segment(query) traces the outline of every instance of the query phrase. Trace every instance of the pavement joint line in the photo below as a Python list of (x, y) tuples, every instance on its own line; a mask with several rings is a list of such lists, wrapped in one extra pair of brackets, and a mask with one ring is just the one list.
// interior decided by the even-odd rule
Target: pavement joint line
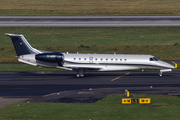
[(52, 93), (45, 95), (42, 96), (45, 97), (56, 94), (58, 93), (56, 91), (55, 93)]
[(93, 94), (95, 92), (78, 92), (78, 94)]
[(1, 80), (13, 80), (11, 79), (0, 79)]
[(110, 81), (114, 81), (120, 78), (129, 74), (131, 74), (129, 72), (125, 74), (116, 78), (115, 78)]

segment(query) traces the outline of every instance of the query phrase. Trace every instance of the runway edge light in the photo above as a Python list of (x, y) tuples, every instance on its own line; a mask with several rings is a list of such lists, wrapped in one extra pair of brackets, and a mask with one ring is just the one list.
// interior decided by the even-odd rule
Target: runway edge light
[(128, 97), (130, 96), (128, 95), (130, 95), (128, 90), (126, 88), (125, 90), (125, 96)]

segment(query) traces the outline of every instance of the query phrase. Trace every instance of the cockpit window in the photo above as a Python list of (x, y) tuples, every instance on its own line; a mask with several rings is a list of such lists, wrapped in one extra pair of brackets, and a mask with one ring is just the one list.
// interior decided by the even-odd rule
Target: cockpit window
[(160, 60), (155, 57), (152, 58), (156, 61), (158, 61)]
[(149, 59), (150, 61), (154, 61), (154, 59), (152, 58)]
[(148, 59), (151, 61), (158, 61), (160, 60), (155, 57)]

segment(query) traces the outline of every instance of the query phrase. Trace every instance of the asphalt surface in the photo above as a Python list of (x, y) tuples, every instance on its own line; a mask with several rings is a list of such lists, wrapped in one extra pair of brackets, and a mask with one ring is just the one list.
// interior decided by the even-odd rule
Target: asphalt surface
[(158, 76), (158, 71), (154, 71), (150, 72), (148, 71), (142, 72), (138, 71), (134, 72), (135, 71), (115, 72), (105, 72), (89, 73), (83, 78), (76, 78), (74, 72), (63, 71), (61, 72), (0, 72), (0, 107), (3, 107), (9, 104), (22, 101), (27, 102), (66, 102), (91, 103), (103, 98), (108, 95), (115, 94), (124, 94), (124, 90), (127, 89), (130, 91), (130, 94), (145, 94), (168, 95), (175, 95), (180, 96), (180, 71), (175, 71), (164, 73), (162, 77)]
[(30, 27), (28, 26), (35, 27), (140, 27), (159, 26), (180, 26), (180, 16), (0, 16), (0, 27)]

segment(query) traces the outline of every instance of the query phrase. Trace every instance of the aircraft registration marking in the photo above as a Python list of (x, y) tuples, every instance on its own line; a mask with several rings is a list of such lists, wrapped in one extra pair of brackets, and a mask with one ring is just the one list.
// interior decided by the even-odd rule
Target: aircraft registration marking
[(110, 81), (114, 81), (120, 78), (129, 74), (131, 74), (129, 72), (125, 74), (116, 78), (115, 78)]

